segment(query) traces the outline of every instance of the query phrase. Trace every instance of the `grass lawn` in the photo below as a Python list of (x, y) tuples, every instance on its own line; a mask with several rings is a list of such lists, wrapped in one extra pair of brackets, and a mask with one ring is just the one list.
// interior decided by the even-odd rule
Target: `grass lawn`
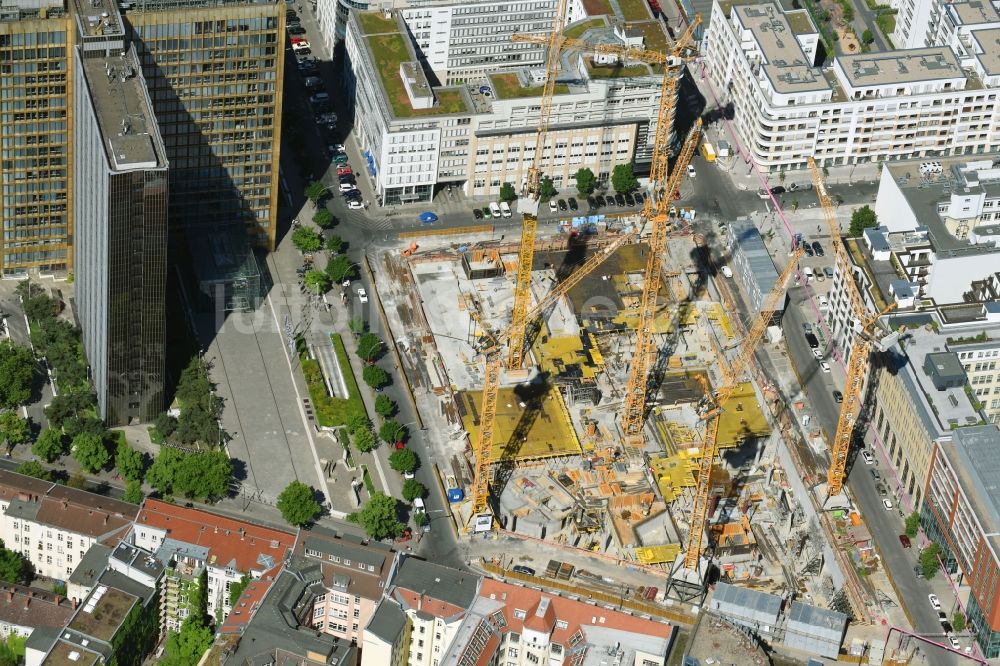
[(369, 35), (383, 33), (398, 33), (398, 27), (394, 18), (385, 19), (382, 14), (383, 13), (376, 11), (370, 12), (358, 12), (358, 18), (365, 35)]
[(318, 362), (309, 358), (303, 351), (300, 355), (300, 362), (315, 412), (317, 421), (321, 427), (333, 427), (346, 425), (352, 414), (356, 413), (366, 415), (365, 407), (342, 342), (338, 334), (331, 334), (343, 376), (350, 396), (346, 399), (332, 397), (328, 394)]
[(367, 38), (383, 85), (395, 116), (400, 117), (431, 116), (462, 112), (467, 109), (459, 89), (435, 91), (438, 103), (430, 109), (413, 109), (400, 74), (400, 63), (413, 61), (407, 46), (406, 39), (396, 31), (394, 34), (380, 34)]
[(646, 6), (645, 0), (618, 0), (618, 5), (621, 10), (622, 16), (626, 21), (637, 21), (650, 19), (651, 15)]
[(588, 16), (607, 15), (612, 16), (614, 13), (610, 4), (609, 0), (583, 0), (584, 10)]
[(667, 54), (670, 50), (669, 43), (666, 35), (660, 23), (650, 21), (641, 23), (631, 23), (626, 25), (627, 28), (636, 28), (642, 31), (644, 36), (644, 46), (645, 50)]
[(574, 24), (566, 30), (564, 31), (563, 36), (567, 38), (575, 39), (580, 37), (585, 32), (589, 29), (598, 28), (605, 26), (605, 20), (598, 18), (594, 18), (579, 22)]
[[(542, 92), (542, 86), (522, 87), (516, 74), (510, 73), (504, 74), (495, 74), (490, 77), (496, 97), (500, 99), (510, 99), (540, 96)], [(566, 94), (570, 91), (566, 84), (557, 84), (555, 87), (555, 94)]]
[(637, 65), (624, 67), (619, 64), (612, 66), (595, 66), (592, 61), (587, 60), (587, 69), (590, 76), (596, 79), (621, 78), (643, 76), (651, 75), (648, 67), (641, 65)]
[(890, 13), (882, 13), (876, 17), (876, 22), (886, 38), (890, 37), (895, 28), (896, 22), (896, 16)]
[(363, 464), (362, 463), (361, 468), (363, 475), (363, 481), (365, 486), (369, 493), (369, 495), (373, 495), (376, 491), (373, 480), (369, 472), (367, 465)]

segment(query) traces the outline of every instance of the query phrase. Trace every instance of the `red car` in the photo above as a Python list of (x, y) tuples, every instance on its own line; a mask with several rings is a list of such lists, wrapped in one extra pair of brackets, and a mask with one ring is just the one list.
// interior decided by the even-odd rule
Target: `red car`
[(301, 43), (306, 42), (307, 44), (308, 40), (305, 37), (299, 36), (291, 36), (289, 41), (293, 44)]
[(405, 444), (401, 441), (397, 441), (396, 443), (395, 441), (395, 449), (400, 450), (405, 448)]
[(337, 167), (336, 172), (338, 176), (349, 175), (353, 174), (352, 170), (349, 166), (345, 165)]

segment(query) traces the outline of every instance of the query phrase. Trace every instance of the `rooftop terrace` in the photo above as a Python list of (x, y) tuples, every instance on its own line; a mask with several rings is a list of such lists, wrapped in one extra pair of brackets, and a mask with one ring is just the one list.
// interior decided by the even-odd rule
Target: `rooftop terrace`
[(91, 594), (70, 624), (69, 628), (107, 643), (119, 628), (131, 609), (139, 601), (136, 597), (111, 587), (100, 585)]

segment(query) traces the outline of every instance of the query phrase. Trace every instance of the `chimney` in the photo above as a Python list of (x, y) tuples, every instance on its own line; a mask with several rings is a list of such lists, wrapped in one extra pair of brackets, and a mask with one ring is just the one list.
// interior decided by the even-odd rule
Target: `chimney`
[(14, 594), (12, 590), (7, 590), (7, 599), (8, 603), (12, 602)]
[(78, 606), (78, 600), (75, 596), (72, 600), (72, 608), (75, 610)]
[(63, 598), (59, 595), (55, 595), (55, 599), (54, 601), (57, 606), (60, 605)]
[(63, 499), (62, 502), (62, 509), (65, 510), (68, 508), (68, 501), (65, 499)]
[(107, 525), (109, 521), (109, 515), (105, 514), (104, 517), (104, 524)]
[(33, 592), (29, 591), (25, 599), (24, 605), (24, 609), (28, 610), (30, 603), (30, 601), (33, 596)]
[(239, 531), (240, 533), (240, 537), (241, 541), (244, 540), (245, 534), (245, 529), (241, 527)]

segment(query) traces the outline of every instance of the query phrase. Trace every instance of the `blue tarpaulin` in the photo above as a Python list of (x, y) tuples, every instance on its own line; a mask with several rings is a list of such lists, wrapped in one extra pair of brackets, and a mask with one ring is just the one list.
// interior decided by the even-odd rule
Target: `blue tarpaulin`
[(420, 218), (421, 222), (426, 223), (432, 223), (438, 221), (438, 216), (432, 212), (426, 211), (420, 214)]

